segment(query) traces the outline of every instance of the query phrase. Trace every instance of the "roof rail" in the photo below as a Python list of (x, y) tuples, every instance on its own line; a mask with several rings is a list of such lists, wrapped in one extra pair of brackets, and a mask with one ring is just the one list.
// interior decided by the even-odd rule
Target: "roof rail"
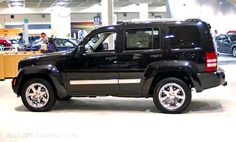
[(191, 19), (186, 19), (186, 21), (197, 22), (202, 22), (202, 20), (198, 18), (194, 19), (195, 18)]
[(180, 19), (168, 18), (162, 18), (158, 19), (132, 19), (132, 22), (134, 23), (138, 23), (153, 22), (167, 22), (180, 21), (184, 21), (184, 19)]
[(161, 18), (159, 19), (143, 19), (145, 20), (141, 19), (132, 19), (132, 21), (130, 22), (125, 22), (122, 24), (127, 23), (144, 23), (159, 22), (181, 22), (185, 21), (190, 22), (202, 22), (202, 20), (200, 19), (193, 19), (195, 18), (189, 19), (181, 19), (167, 18)]

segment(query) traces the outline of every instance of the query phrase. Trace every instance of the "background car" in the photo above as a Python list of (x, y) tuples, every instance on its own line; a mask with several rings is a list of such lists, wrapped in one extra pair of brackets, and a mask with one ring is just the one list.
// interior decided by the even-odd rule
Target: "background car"
[(3, 50), (1, 51), (6, 50), (10, 50), (11, 48), (11, 42), (8, 40), (4, 39), (0, 39), (0, 50)]
[[(49, 38), (49, 43), (51, 46), (49, 47), (51, 47), (48, 52), (64, 51), (67, 50), (72, 49), (77, 46), (76, 42), (72, 41), (69, 39), (53, 38)], [(31, 44), (26, 46), (25, 50), (28, 51), (38, 51), (40, 49), (42, 42), (39, 40), (37, 40)]]
[(17, 51), (24, 51), (24, 45), (19, 42), (19, 40), (13, 39), (9, 39), (9, 40), (11, 43), (11, 49)]
[(218, 53), (223, 53), (232, 54), (235, 58), (236, 56), (236, 33), (234, 32), (229, 32), (226, 34), (222, 34), (216, 37), (215, 40), (217, 48)]

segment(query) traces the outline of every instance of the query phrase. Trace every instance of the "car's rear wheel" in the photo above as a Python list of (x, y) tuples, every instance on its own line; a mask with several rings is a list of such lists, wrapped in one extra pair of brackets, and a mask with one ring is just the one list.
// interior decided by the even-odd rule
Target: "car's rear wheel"
[(232, 50), (232, 54), (235, 58), (236, 56), (236, 48), (235, 46)]
[(166, 78), (157, 83), (154, 91), (153, 98), (154, 103), (159, 110), (164, 113), (172, 113), (170, 114), (177, 113), (181, 113), (185, 111), (188, 107), (191, 101), (191, 91), (187, 84), (181, 80), (177, 78)]
[(53, 89), (50, 84), (46, 80), (38, 78), (34, 78), (26, 82), (22, 89), (21, 96), (22, 101), (24, 105), (28, 110), (37, 112), (46, 111), (50, 110), (54, 105), (56, 101), (56, 97), (54, 93)]

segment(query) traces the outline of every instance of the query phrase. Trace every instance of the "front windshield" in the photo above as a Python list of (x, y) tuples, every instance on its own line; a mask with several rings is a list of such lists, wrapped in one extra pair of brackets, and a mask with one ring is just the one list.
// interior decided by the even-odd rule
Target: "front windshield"
[(236, 33), (228, 33), (229, 36), (232, 41), (236, 41)]
[(79, 40), (75, 39), (69, 39), (73, 44), (77, 45), (81, 42)]

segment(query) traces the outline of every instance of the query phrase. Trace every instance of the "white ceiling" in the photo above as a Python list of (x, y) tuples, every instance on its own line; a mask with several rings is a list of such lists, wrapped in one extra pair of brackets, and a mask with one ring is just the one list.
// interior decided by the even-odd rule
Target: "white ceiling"
[[(27, 8), (46, 8), (51, 7), (57, 5), (59, 5), (71, 8), (78, 7), (89, 7), (95, 4), (98, 4), (102, 1), (100, 0), (0, 0), (0, 8), (5, 8), (12, 7), (15, 5), (20, 5)], [(114, 6), (117, 7), (122, 7), (127, 6), (132, 4), (136, 4), (136, 1), (136, 0), (114, 0)], [(151, 7), (156, 7), (166, 5), (166, 0), (150, 0), (148, 1), (153, 1), (148, 5)], [(137, 1), (141, 1), (145, 2), (145, 0), (138, 0)]]

